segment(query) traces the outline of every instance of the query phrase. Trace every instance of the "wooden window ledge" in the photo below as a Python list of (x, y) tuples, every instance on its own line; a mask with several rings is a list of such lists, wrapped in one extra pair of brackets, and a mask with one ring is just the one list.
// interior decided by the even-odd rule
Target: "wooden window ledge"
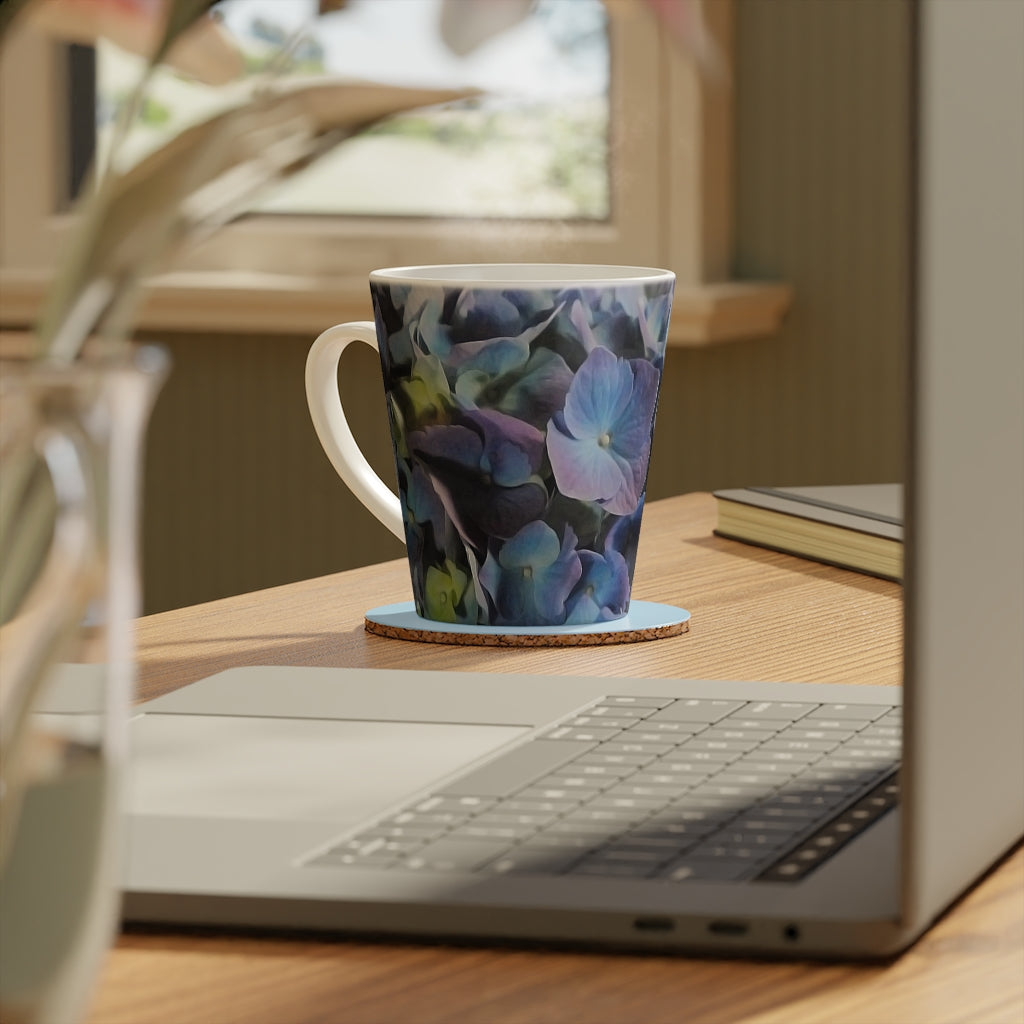
[[(154, 279), (137, 319), (140, 330), (248, 333), (316, 334), (333, 323), (372, 318), (366, 280), (320, 281), (286, 275), (209, 271), (201, 273), (172, 273)], [(671, 346), (696, 347), (747, 338), (770, 336), (776, 332), (791, 302), (791, 288), (779, 283), (725, 282), (695, 286), (677, 285), (669, 341)], [(34, 321), (48, 285), (48, 276), (41, 272), (0, 271), (0, 327), (25, 329)]]

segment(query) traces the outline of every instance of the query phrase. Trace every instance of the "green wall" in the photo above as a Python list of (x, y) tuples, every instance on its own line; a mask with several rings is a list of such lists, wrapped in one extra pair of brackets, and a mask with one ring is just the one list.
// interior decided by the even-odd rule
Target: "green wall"
[[(794, 286), (795, 304), (778, 336), (702, 349), (672, 349), (667, 357), (648, 498), (725, 486), (899, 480), (903, 461), (903, 368), (907, 325), (909, 6), (902, 0), (736, 0), (736, 277), (783, 280)], [(154, 412), (148, 449), (144, 517), (145, 609), (152, 612), (284, 583), (402, 555), (402, 547), (347, 493), (322, 453), (306, 413), (302, 368), (311, 337), (160, 335), (176, 365)], [(346, 408), (371, 463), (390, 481), (394, 475), (376, 355), (359, 345), (346, 353), (341, 376)]]

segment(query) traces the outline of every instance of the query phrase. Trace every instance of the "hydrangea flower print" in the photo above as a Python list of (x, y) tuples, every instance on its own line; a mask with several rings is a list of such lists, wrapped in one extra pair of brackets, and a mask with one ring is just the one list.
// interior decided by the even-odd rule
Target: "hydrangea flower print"
[(594, 623), (622, 617), (628, 610), (671, 301), (671, 281), (588, 288), (413, 287), (376, 281), (372, 288), (410, 559), (417, 612), (429, 619), (469, 624), (550, 626)]
[(446, 425), (434, 425), (408, 435), (409, 454), (425, 472), (451, 521), (465, 542), (483, 551), (489, 538), (506, 539), (543, 514), (549, 495), (542, 479), (535, 475), (543, 452), (543, 435), (525, 423), (494, 413), (489, 414), (509, 422), (503, 435), (483, 413), (463, 414), (461, 421)]
[(608, 548), (604, 555), (588, 550), (580, 551), (582, 574), (581, 580), (567, 601), (565, 625), (584, 624), (613, 620), (622, 616), (628, 611), (630, 588), (630, 573), (626, 558), (613, 548)]
[(563, 412), (554, 417), (548, 427), (547, 446), (556, 484), (565, 496), (597, 502), (615, 515), (628, 515), (636, 509), (645, 483), (659, 380), (658, 371), (647, 361), (619, 359), (604, 349), (594, 349), (579, 369), (568, 391)]
[(561, 542), (551, 527), (539, 520), (526, 525), (494, 554), (490, 554), (481, 571), (481, 582), (493, 601), (497, 612), (496, 625), (530, 622), (537, 625), (562, 625), (566, 619), (566, 601), (582, 574), (581, 556), (576, 550), (576, 537), (568, 527)]

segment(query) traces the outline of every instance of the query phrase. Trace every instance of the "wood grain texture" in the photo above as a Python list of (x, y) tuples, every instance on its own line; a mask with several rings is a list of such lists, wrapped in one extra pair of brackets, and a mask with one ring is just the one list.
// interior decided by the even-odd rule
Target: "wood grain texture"
[(565, 651), (553, 648), (489, 649), (403, 642), (364, 633), (364, 615), (368, 608), (412, 599), (407, 564), (399, 560), (147, 617), (139, 623), (140, 695), (148, 698), (231, 666), (263, 664), (435, 669), (457, 671), (490, 670), (606, 676), (639, 676), (897, 684), (901, 678), (901, 588), (895, 584), (712, 536), (716, 506), (710, 495), (690, 495), (652, 502), (645, 511), (632, 596), (686, 608), (692, 613), (688, 633), (650, 643)]
[(870, 1024), (1018, 1024), (1024, 1017), (1024, 905), (1024, 851), (1018, 851), (899, 960), (881, 965), (791, 963), (492, 948), (471, 948), (217, 934), (135, 933), (123, 937), (109, 959), (89, 1019), (92, 1024), (482, 1024)]
[[(122, 936), (106, 965), (89, 1019), (92, 1024), (521, 1024), (921, 1024), (1020, 1024), (1024, 1019), (1024, 852), (1017, 850), (900, 959), (881, 965), (790, 963), (570, 951), (351, 941), (312, 936), (136, 931)], [(737, 677), (897, 684), (900, 680), (901, 589), (899, 585), (713, 537), (715, 502), (706, 494), (653, 502), (645, 516), (636, 579), (636, 597), (685, 605), (693, 614), (689, 634), (652, 643), (575, 650), (470, 648), (396, 641), (363, 632), (366, 607), (409, 599), (405, 562), (393, 562), (142, 619), (139, 626), (142, 692), (149, 697), (232, 665), (269, 663), (617, 675)]]

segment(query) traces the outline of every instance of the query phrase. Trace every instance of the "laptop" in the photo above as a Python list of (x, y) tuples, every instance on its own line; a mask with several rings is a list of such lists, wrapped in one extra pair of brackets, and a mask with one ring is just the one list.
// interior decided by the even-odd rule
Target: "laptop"
[(123, 911), (127, 921), (317, 929), (343, 932), (800, 956), (867, 957), (890, 955), (906, 947), (1024, 834), (1024, 226), (1019, 5), (996, 3), (922, 5), (919, 12), (915, 329), (911, 347), (910, 456), (907, 485), (905, 682), (902, 688), (691, 680), (581, 678), (275, 667), (231, 669), (143, 705), (135, 719)]

